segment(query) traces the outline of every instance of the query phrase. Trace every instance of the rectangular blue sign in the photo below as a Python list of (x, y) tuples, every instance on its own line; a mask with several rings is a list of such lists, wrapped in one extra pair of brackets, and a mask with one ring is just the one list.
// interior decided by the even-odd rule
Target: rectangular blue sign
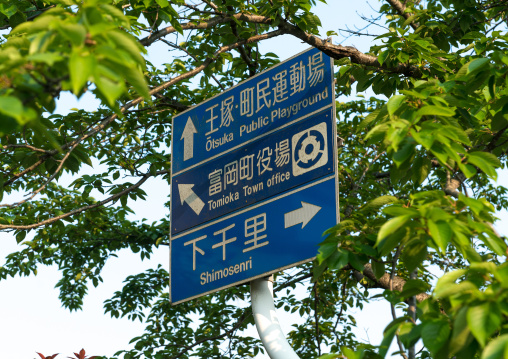
[(173, 119), (172, 138), (172, 174), (176, 175), (185, 170), (235, 148), (256, 137), (323, 108), (334, 102), (333, 79), (333, 60), (319, 50), (312, 48), (263, 72), (208, 100), (180, 114)]
[(176, 176), (172, 180), (172, 216), (171, 235), (176, 234), (195, 226), (301, 185), (318, 178), (334, 173), (334, 148), (333, 128), (334, 124), (333, 107), (328, 109), (260, 139), (253, 141), (242, 147)]
[(337, 204), (336, 178), (332, 175), (313, 182), (279, 196), (260, 203), (179, 235), (171, 237), (171, 252), (179, 254), (171, 256), (170, 271), (170, 288), (171, 302), (175, 304), (234, 285), (267, 275), (291, 266), (311, 260), (315, 257), (323, 232), (337, 223)]

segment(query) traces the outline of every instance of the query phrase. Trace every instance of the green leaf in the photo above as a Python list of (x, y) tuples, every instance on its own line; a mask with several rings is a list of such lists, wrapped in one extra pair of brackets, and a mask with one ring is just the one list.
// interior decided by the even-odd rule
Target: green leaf
[(146, 99), (150, 98), (148, 87), (142, 72), (135, 68), (126, 68), (123, 73), (127, 80), (134, 88), (138, 94)]
[(95, 58), (89, 55), (82, 54), (77, 52), (73, 52), (70, 57), (69, 62), (69, 69), (71, 81), (72, 90), (75, 95), (79, 95), (84, 87), (90, 79), (90, 78), (95, 71)]
[(358, 128), (359, 131), (362, 131), (368, 126), (372, 123), (379, 118), (383, 116), (387, 113), (386, 107), (382, 107), (381, 109), (378, 109), (372, 112), (365, 117), (359, 125)]
[(450, 342), (450, 355), (453, 355), (461, 351), (465, 348), (472, 342), (473, 338), (470, 332), (469, 328), (467, 324), (467, 307), (463, 307), (459, 309), (454, 321), (453, 330)]
[(448, 289), (451, 285), (455, 284), (456, 280), (465, 275), (467, 271), (464, 269), (460, 269), (445, 274), (440, 278), (439, 279), (434, 290), (434, 294), (437, 298), (441, 296), (441, 292)]
[(168, 0), (156, 0), (157, 4), (162, 8), (169, 6), (169, 4)]
[(458, 284), (449, 286), (448, 287), (440, 288), (439, 291), (434, 291), (436, 298), (456, 297), (464, 294), (473, 295), (471, 296), (478, 295), (479, 291), (477, 287), (473, 283), (469, 281), (463, 281)]
[(385, 213), (389, 215), (394, 217), (407, 215), (412, 217), (410, 218), (414, 218), (419, 216), (419, 212), (417, 209), (410, 207), (405, 207), (401, 205), (394, 204), (394, 205), (383, 208), (383, 213)]
[(401, 106), (404, 103), (405, 97), (404, 95), (395, 95), (390, 98), (386, 105), (390, 116), (393, 116), (394, 114)]
[(495, 333), (500, 327), (502, 320), (502, 315), (496, 302), (490, 303), (488, 302), (483, 304), (470, 307), (467, 313), (467, 320), (469, 328), (482, 347), (484, 347), (491, 335)]
[(118, 20), (123, 23), (122, 24), (128, 28), (130, 28), (129, 20), (128, 19), (123, 12), (114, 6), (107, 4), (101, 3), (103, 4), (99, 4), (100, 9), (111, 16), (113, 18)]
[(482, 354), (481, 359), (503, 359), (508, 357), (508, 334), (503, 334), (490, 342), (485, 349)]
[(23, 105), (19, 99), (11, 96), (0, 96), (0, 112), (17, 120), (21, 124), (23, 124)]
[(25, 239), (26, 235), (26, 231), (21, 231), (16, 234), (16, 241), (18, 244), (22, 242)]
[(415, 150), (415, 146), (414, 143), (406, 142), (398, 151), (393, 154), (392, 158), (397, 167), (399, 167), (403, 164), (413, 155)]
[(438, 351), (448, 342), (450, 333), (451, 332), (449, 323), (445, 320), (435, 319), (430, 321), (422, 323), (422, 329), (421, 334), (424, 345), (433, 353), (435, 353)]
[(429, 151), (434, 142), (435, 138), (431, 131), (425, 131), (417, 132), (413, 129), (411, 129), (410, 132), (414, 140), (420, 144)]
[(496, 168), (500, 167), (501, 164), (499, 160), (495, 155), (491, 153), (478, 151), (479, 152), (470, 152), (466, 154), (467, 161), (471, 164), (476, 166), (488, 176), (497, 181), (497, 173), (495, 169)]
[(337, 242), (333, 237), (330, 239), (328, 239), (324, 241), (324, 242), (320, 244), (317, 257), (318, 263), (319, 265), (337, 251), (338, 247)]
[(145, 60), (141, 54), (142, 53), (146, 52), (144, 48), (138, 43), (134, 37), (124, 32), (119, 30), (118, 30), (108, 32), (108, 37), (112, 39), (115, 42), (116, 46), (124, 50), (140, 65), (145, 69)]
[(416, 295), (421, 293), (425, 293), (431, 288), (430, 284), (418, 279), (411, 279), (413, 280), (408, 280), (404, 285), (403, 290), (400, 295), (404, 298), (408, 298)]
[(44, 63), (50, 66), (54, 66), (55, 63), (60, 61), (64, 59), (60, 54), (54, 53), (34, 53), (36, 54), (29, 55), (27, 58), (28, 61), (43, 63)]
[(493, 118), (492, 120), (491, 127), (493, 131), (499, 131), (503, 129), (508, 126), (508, 113), (502, 113), (506, 110), (503, 107), (503, 110), (498, 112)]
[(391, 203), (399, 202), (398, 201), (397, 197), (387, 195), (385, 196), (378, 197), (364, 205), (361, 209), (361, 210), (366, 212), (379, 210), (380, 208), (388, 204), (393, 204)]
[(431, 168), (431, 160), (427, 157), (417, 157), (413, 162), (413, 164), (411, 168), (412, 174), (412, 178), (413, 182), (417, 185), (421, 185), (427, 178), (430, 172)]
[(411, 272), (421, 265), (427, 257), (428, 253), (427, 245), (425, 241), (421, 240), (413, 240), (408, 242), (404, 248), (401, 255), (404, 264), (410, 273)]
[(365, 137), (365, 140), (369, 142), (367, 143), (372, 143), (381, 142), (384, 138), (389, 128), (389, 124), (380, 124), (371, 129)]
[[(392, 325), (393, 321), (384, 331), (383, 335), (383, 339), (379, 347), (379, 355), (381, 355), (381, 357), (385, 357), (398, 329), (399, 325)], [(398, 324), (400, 323), (395, 323)]]
[(349, 260), (348, 257), (348, 251), (339, 248), (329, 256), (327, 260), (328, 267), (331, 269), (339, 270), (341, 269), (348, 264)]
[[(360, 359), (364, 358), (364, 348), (360, 347), (355, 348), (354, 350), (343, 346), (341, 349), (342, 353), (346, 356), (347, 359)], [(342, 358), (342, 356), (337, 356), (337, 358)]]
[(404, 27), (409, 25), (415, 21), (419, 15), (418, 14), (414, 14), (412, 15), (405, 20), (402, 26)]
[(79, 24), (65, 24), (60, 26), (60, 33), (66, 37), (71, 41), (74, 46), (79, 46), (83, 44), (86, 37), (86, 33), (87, 33), (86, 29), (83, 25)]
[(321, 355), (318, 359), (331, 359), (342, 358), (342, 356), (337, 354), (323, 354), (325, 355)]
[(388, 50), (386, 50), (382, 52), (378, 57), (378, 61), (382, 66), (383, 64), (386, 60), (386, 59), (390, 53), (392, 51)]
[(473, 60), (467, 64), (467, 74), (473, 73), (474, 72), (487, 66), (490, 61), (488, 58), (481, 58)]
[(416, 117), (427, 116), (443, 116), (447, 117), (454, 116), (455, 114), (455, 109), (445, 107), (430, 105), (420, 108), (416, 113)]
[(378, 279), (382, 277), (385, 273), (385, 264), (374, 260), (372, 260), (371, 263), (373, 271), (375, 275)]
[(443, 253), (446, 252), (446, 248), (451, 239), (452, 234), (452, 230), (450, 226), (447, 222), (443, 221), (439, 221), (435, 222), (429, 219), (428, 224), (429, 231), (434, 241), (442, 251)]
[(376, 244), (376, 246), (386, 237), (396, 231), (409, 221), (412, 217), (409, 215), (403, 215), (405, 216), (401, 216), (390, 219), (390, 220), (383, 224), (378, 233)]
[(0, 12), (5, 15), (8, 19), (16, 13), (18, 9), (17, 8), (14, 4), (2, 3), (0, 3)]
[(101, 65), (95, 66), (94, 81), (100, 93), (106, 100), (110, 106), (114, 106), (116, 101), (125, 91), (125, 86), (123, 82), (117, 74), (106, 67)]
[(305, 21), (304, 22), (312, 28), (316, 28), (321, 26), (321, 21), (319, 18), (319, 17), (314, 14), (310, 13), (306, 13), (300, 18)]
[(459, 168), (468, 179), (471, 178), (477, 174), (477, 172), (474, 166), (468, 164), (464, 164), (460, 162), (458, 164)]
[(401, 341), (404, 345), (407, 348), (416, 344), (421, 337), (421, 325), (415, 325), (411, 322), (403, 323), (399, 329), (399, 336)]

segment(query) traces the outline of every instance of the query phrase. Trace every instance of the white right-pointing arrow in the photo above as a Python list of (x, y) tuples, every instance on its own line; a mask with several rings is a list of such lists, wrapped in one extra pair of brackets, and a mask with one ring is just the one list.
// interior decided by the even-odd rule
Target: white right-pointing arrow
[(284, 214), (285, 228), (286, 228), (302, 223), (302, 230), (306, 226), (313, 217), (320, 211), (321, 207), (305, 202), (301, 201), (302, 207), (292, 211)]
[(194, 134), (198, 132), (197, 131), (192, 121), (190, 116), (189, 116), (181, 137), (182, 140), (183, 138), (184, 144), (184, 161), (185, 161), (193, 157), (193, 146)]
[(205, 204), (194, 192), (192, 189), (195, 184), (178, 184), (178, 189), (182, 206), (185, 201), (198, 216), (205, 205)]

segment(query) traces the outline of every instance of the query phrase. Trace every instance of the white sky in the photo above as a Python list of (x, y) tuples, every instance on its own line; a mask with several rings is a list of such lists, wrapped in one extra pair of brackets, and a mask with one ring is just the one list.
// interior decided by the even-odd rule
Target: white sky
[[(141, 322), (132, 322), (126, 319), (112, 319), (104, 314), (103, 301), (110, 298), (114, 292), (122, 288), (122, 282), (128, 275), (140, 273), (149, 268), (155, 268), (160, 264), (169, 268), (169, 248), (163, 247), (157, 250), (150, 260), (140, 261), (139, 256), (126, 250), (120, 252), (119, 258), (113, 258), (109, 260), (102, 274), (104, 281), (98, 288), (89, 287), (89, 294), (85, 297), (83, 311), (71, 313), (61, 307), (58, 297), (58, 290), (53, 288), (61, 276), (55, 267), (40, 267), (37, 276), (10, 279), (0, 282), (0, 358), (18, 359), (37, 358), (36, 351), (47, 355), (62, 353), (57, 358), (64, 358), (84, 348), (89, 355), (112, 355), (118, 350), (130, 348), (129, 341), (134, 337), (142, 334), (144, 327)], [(367, 14), (373, 12), (366, 1), (329, 0), (329, 7), (319, 3), (318, 12), (323, 24), (322, 37), (329, 29), (338, 32), (338, 28), (354, 28), (354, 24), (361, 24), (358, 14)], [(358, 322), (357, 337), (376, 345), (380, 343), (383, 329), (391, 320), (387, 303), (374, 303), (361, 312), (354, 314)], [(167, 214), (167, 210), (163, 205), (169, 194), (169, 185), (162, 181), (152, 179), (142, 187), (148, 194), (147, 201), (128, 202), (136, 213), (134, 218), (146, 218), (150, 220), (156, 220)], [(309, 47), (296, 38), (285, 36), (265, 42), (261, 45), (265, 50), (275, 52), (283, 60)], [(73, 107), (91, 109), (97, 107), (97, 102), (86, 96), (78, 103), (73, 96), (62, 96), (56, 111), (64, 113)], [(0, 232), (0, 266), (6, 255), (20, 249), (12, 236)], [(278, 315), (283, 328), (287, 333), (298, 317), (279, 310)], [(368, 50), (370, 38), (362, 38), (354, 37), (347, 40), (343, 45), (352, 45), (363, 51)], [(149, 59), (155, 64), (168, 62), (165, 46), (157, 46), (155, 53)], [(508, 186), (508, 179), (504, 172), (501, 176), (505, 186)], [(508, 216), (504, 212), (502, 222), (506, 223)], [(249, 335), (258, 335), (253, 327)], [(506, 225), (499, 229), (506, 234)], [(372, 5), (377, 7), (379, 3), (374, 1)], [(155, 44), (149, 50), (154, 53)], [(258, 359), (268, 357), (259, 355)]]

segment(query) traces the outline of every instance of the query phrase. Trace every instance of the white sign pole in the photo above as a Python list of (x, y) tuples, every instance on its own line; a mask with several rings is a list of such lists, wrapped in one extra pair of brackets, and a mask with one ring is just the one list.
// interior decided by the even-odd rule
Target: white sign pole
[(252, 309), (257, 330), (261, 340), (268, 354), (271, 359), (299, 359), (299, 358), (287, 341), (283, 333), (276, 315), (273, 297), (273, 290), (272, 277), (258, 279), (251, 281), (251, 295)]

